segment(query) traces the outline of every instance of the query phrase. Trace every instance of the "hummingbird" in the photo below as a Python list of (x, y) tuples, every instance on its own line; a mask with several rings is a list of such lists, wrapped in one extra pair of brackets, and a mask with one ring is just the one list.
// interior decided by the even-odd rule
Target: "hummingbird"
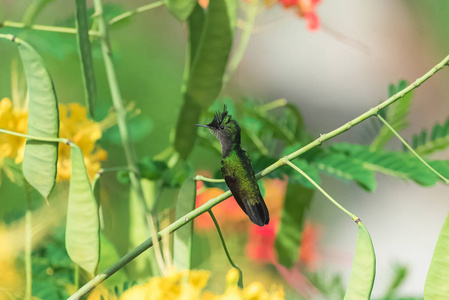
[(196, 126), (209, 128), (210, 132), (217, 137), (221, 144), (222, 152), (221, 171), (227, 185), (240, 207), (248, 216), (253, 223), (259, 226), (263, 226), (269, 223), (269, 213), (256, 180), (255, 175), (251, 161), (247, 152), (241, 148), (241, 132), (239, 124), (229, 115), (225, 104), (222, 112), (216, 112), (211, 123), (204, 125), (196, 124)]

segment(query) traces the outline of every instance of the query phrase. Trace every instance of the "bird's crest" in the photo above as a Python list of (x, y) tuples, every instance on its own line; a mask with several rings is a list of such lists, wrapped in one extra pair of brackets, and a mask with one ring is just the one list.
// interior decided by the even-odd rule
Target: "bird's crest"
[(227, 108), (225, 104), (222, 112), (218, 111), (216, 112), (212, 121), (209, 125), (210, 127), (217, 128), (222, 125), (224, 125), (228, 124), (231, 120), (231, 118), (232, 116), (228, 114)]

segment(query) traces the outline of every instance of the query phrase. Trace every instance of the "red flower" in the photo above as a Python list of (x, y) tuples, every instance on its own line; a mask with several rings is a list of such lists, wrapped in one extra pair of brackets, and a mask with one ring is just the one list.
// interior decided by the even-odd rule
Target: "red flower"
[[(253, 260), (262, 263), (271, 263), (276, 264), (274, 244), (279, 226), (279, 219), (271, 219), (268, 225), (261, 227), (254, 225), (251, 226), (248, 234), (249, 238), (246, 248), (246, 252), (248, 257)], [(317, 226), (313, 225), (309, 222), (306, 222), (303, 230), (301, 244), (299, 250), (299, 263), (312, 268), (318, 257), (316, 248), (318, 236), (317, 233)]]

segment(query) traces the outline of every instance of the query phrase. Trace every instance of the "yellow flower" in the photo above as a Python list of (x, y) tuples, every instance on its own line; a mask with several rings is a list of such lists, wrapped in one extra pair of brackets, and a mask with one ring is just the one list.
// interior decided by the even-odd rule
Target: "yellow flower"
[[(284, 293), (282, 287), (276, 288), (269, 292), (258, 282), (251, 283), (248, 287), (243, 290), (236, 285), (238, 280), (238, 270), (232, 269), (228, 272), (227, 279), (227, 287), (225, 293), (221, 295), (217, 295), (207, 291), (203, 291), (210, 276), (210, 272), (202, 270), (180, 271), (173, 269), (169, 269), (166, 277), (152, 277), (149, 282), (143, 285), (136, 285), (124, 293), (119, 300), (200, 300), (272, 300), (284, 300)], [(90, 298), (87, 300), (97, 300), (98, 298)]]
[[(115, 294), (110, 293), (106, 288), (101, 285), (99, 285), (92, 291), (87, 299), (88, 300), (117, 300), (117, 298), (115, 295)], [(138, 299), (145, 299), (143, 298), (135, 298)]]
[(0, 300), (20, 298), (17, 296), (21, 294), (22, 284), (21, 278), (19, 274), (16, 266), (14, 250), (12, 245), (12, 241), (8, 237), (7, 231), (4, 227), (0, 227), (0, 245), (2, 245), (0, 248)]
[[(20, 133), (25, 134), (27, 130), (27, 126), (28, 112), (22, 109), (17, 109), (13, 108), (10, 99), (4, 97), (0, 102), (0, 128)], [(20, 137), (6, 134), (0, 134), (0, 164), (2, 163), (4, 158), (7, 157), (15, 160), (15, 164), (21, 163), (23, 159), (25, 143), (25, 139)]]
[[(101, 161), (105, 161), (107, 158), (107, 152), (96, 144), (102, 135), (100, 124), (87, 118), (87, 113), (86, 108), (76, 103), (71, 103), (71, 104), (59, 106), (60, 124), (60, 137), (69, 139), (81, 148), (82, 151), (87, 171), (91, 181), (101, 167)], [(62, 144), (59, 147), (58, 170), (57, 179), (58, 181), (70, 179), (71, 166), (70, 153), (70, 146)]]
[[(59, 107), (60, 127), (59, 136), (70, 140), (79, 146), (82, 151), (89, 178), (92, 180), (95, 175), (101, 167), (101, 162), (107, 160), (107, 152), (96, 144), (102, 135), (102, 127), (99, 123), (87, 118), (86, 108), (76, 103), (65, 105), (61, 104)], [(0, 101), (0, 128), (20, 133), (27, 133), (28, 112), (26, 110), (13, 107), (10, 99), (5, 98)], [(0, 134), (0, 165), (5, 157), (13, 159), (16, 164), (22, 164), (25, 146), (25, 138), (18, 137), (6, 134)], [(69, 180), (71, 171), (70, 146), (61, 144), (59, 146), (59, 154), (57, 166), (57, 181)]]

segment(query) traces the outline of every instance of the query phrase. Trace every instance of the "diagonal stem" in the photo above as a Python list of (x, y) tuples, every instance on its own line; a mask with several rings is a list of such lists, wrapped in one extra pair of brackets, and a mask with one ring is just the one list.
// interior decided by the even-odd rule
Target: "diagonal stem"
[(286, 164), (293, 168), (295, 170), (303, 176), (311, 183), (326, 197), (335, 205), (341, 210), (349, 216), (355, 221), (359, 218), (353, 214), (346, 209), (341, 205), (334, 199), (322, 188), (311, 178), (303, 171), (298, 167), (291, 162), (287, 160), (286, 159)]
[(442, 180), (447, 184), (449, 184), (449, 180), (437, 171), (432, 167), (418, 154), (416, 152), (399, 134), (382, 116), (378, 115), (377, 116), (381, 122), (382, 121), (386, 127), (390, 129), (390, 130), (416, 157), (427, 167), (434, 173)]
[(152, 3), (136, 8), (136, 9), (125, 12), (115, 17), (108, 22), (109, 25), (113, 25), (113, 24), (133, 16), (134, 15), (138, 13), (140, 13), (156, 8), (165, 4), (165, 1), (159, 1)]
[[(415, 82), (375, 107), (345, 124), (327, 134), (322, 135), (317, 139), (287, 156), (280, 159), (278, 161), (256, 174), (256, 178), (259, 179), (263, 177), (286, 164), (286, 162), (294, 159), (313, 148), (334, 137), (339, 135), (372, 116), (377, 114), (378, 110), (388, 106), (397, 101), (403, 96), (416, 88), (431, 77), (438, 71), (442, 69), (449, 61), (449, 55), (443, 59), (443, 60)], [(153, 246), (153, 239), (149, 238), (134, 249), (129, 252), (118, 261), (88, 282), (70, 297), (69, 300), (78, 299), (89, 292), (124, 266), (149, 248)], [(158, 240), (164, 235), (169, 234), (177, 230), (200, 215), (206, 212), (232, 195), (229, 190), (219, 196), (210, 200), (206, 203), (183, 216), (162, 230), (156, 235)]]
[(243, 275), (241, 270), (233, 261), (228, 251), (225, 241), (218, 223), (211, 209), (208, 212), (213, 221), (220, 238), (221, 242), (229, 262), (233, 267), (239, 271), (239, 275), (238, 286), (243, 289)]

